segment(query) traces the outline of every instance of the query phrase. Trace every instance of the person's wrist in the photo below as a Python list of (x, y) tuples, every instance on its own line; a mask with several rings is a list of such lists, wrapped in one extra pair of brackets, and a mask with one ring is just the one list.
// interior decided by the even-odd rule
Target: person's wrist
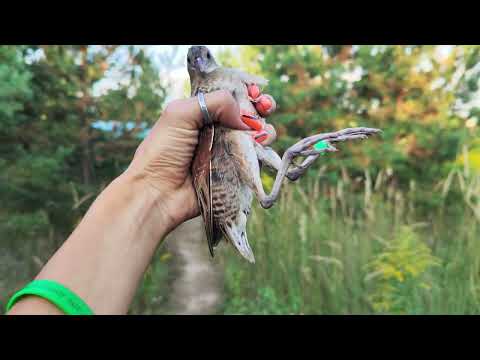
[(132, 201), (136, 201), (138, 205), (142, 208), (141, 212), (145, 217), (142, 221), (142, 225), (150, 228), (153, 235), (156, 241), (161, 241), (171, 230), (177, 226), (176, 220), (168, 212), (165, 206), (165, 199), (168, 198), (168, 191), (161, 186), (151, 186), (146, 176), (136, 172), (127, 170), (113, 181), (127, 191), (132, 199)]

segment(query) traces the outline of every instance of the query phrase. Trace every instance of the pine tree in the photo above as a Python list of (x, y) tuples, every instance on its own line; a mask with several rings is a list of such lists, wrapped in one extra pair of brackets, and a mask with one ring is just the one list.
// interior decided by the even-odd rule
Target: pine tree
[[(137, 46), (98, 46), (77, 45), (73, 46), (0, 46), (0, 196), (2, 204), (0, 211), (0, 248), (8, 250), (10, 255), (24, 262), (21, 275), (16, 280), (20, 283), (31, 276), (68, 236), (100, 191), (126, 168), (148, 127), (158, 119), (165, 94), (164, 88), (150, 57), (146, 56), (144, 49)], [(7, 296), (3, 290), (1, 296)]]

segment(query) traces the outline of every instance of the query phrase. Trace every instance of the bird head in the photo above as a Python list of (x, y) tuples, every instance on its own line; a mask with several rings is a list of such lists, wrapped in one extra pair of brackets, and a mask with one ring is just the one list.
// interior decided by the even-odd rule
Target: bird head
[(218, 66), (213, 56), (208, 48), (204, 46), (193, 46), (188, 50), (187, 59), (187, 65), (190, 76), (195, 76), (208, 74), (217, 68)]

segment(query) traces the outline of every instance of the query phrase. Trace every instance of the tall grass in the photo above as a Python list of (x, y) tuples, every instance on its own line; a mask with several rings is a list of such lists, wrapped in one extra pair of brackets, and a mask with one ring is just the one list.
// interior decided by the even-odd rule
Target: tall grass
[(224, 314), (440, 314), (461, 314), (480, 313), (480, 177), (466, 170), (453, 170), (446, 179), (428, 189), (419, 190), (413, 180), (406, 190), (395, 185), (394, 176), (389, 168), (373, 176), (367, 172), (361, 177), (351, 178), (343, 168), (335, 187), (324, 182), (325, 168), (321, 168), (317, 177), (302, 180), (296, 184), (286, 184), (279, 202), (271, 209), (266, 211), (257, 207), (250, 219), (248, 235), (258, 262), (252, 267), (230, 251), (226, 251), (226, 301)]
[[(365, 173), (354, 178), (343, 169), (339, 172), (334, 186), (325, 180), (330, 175), (323, 166), (319, 172), (294, 184), (285, 183), (280, 200), (272, 209), (264, 210), (256, 206), (249, 222), (248, 234), (257, 262), (253, 266), (243, 260), (228, 246), (219, 249), (218, 253), (225, 266), (225, 304), (222, 313), (230, 314), (480, 314), (480, 176), (467, 166), (451, 171), (445, 179), (425, 189), (411, 181), (408, 187), (402, 189), (394, 182), (395, 176), (390, 169), (385, 169), (376, 174)], [(146, 273), (130, 310), (134, 314), (158, 314), (167, 313), (168, 288), (166, 284), (169, 276), (170, 254), (163, 246), (156, 254)], [(25, 261), (10, 267), (0, 283), (0, 304), (4, 305), (13, 288), (35, 274), (42, 265), (36, 254), (53, 252), (53, 247), (25, 251), (29, 256), (19, 256)], [(8, 261), (1, 259), (5, 271)], [(25, 271), (26, 261), (32, 269)]]

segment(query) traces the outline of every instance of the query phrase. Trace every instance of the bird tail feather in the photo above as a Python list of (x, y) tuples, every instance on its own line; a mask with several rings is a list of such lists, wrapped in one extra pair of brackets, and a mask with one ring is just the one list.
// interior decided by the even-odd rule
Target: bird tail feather
[(222, 229), (227, 240), (232, 243), (238, 252), (247, 260), (252, 263), (255, 263), (255, 260), (253, 252), (249, 244), (246, 233), (245, 231), (240, 231), (234, 226), (232, 227), (228, 226), (224, 226)]

